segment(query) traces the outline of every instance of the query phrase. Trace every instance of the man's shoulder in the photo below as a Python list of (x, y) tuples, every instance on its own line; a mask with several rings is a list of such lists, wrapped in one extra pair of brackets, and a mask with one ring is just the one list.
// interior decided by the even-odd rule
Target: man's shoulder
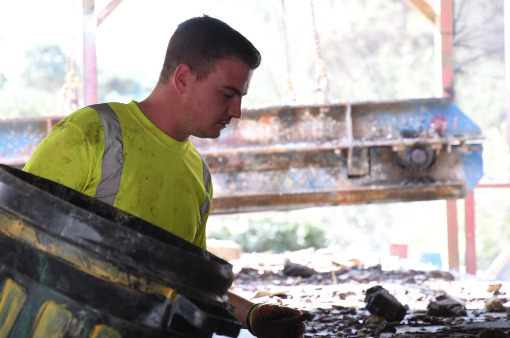
[(53, 129), (55, 130), (62, 129), (78, 129), (84, 132), (91, 129), (98, 129), (102, 128), (102, 124), (101, 119), (97, 111), (90, 106), (86, 106), (77, 110), (64, 118), (57, 123)]
[(132, 113), (133, 111), (140, 110), (139, 109), (135, 101), (134, 100), (128, 103), (114, 102), (108, 102), (107, 104), (117, 113), (125, 113), (130, 112)]
[(131, 110), (130, 107), (135, 101), (127, 104), (126, 103), (112, 102), (108, 102), (100, 104), (91, 105), (83, 107), (77, 110), (62, 120), (64, 122), (71, 122), (75, 124), (81, 125), (84, 123), (98, 122), (101, 119), (98, 113), (101, 105), (107, 105), (117, 114), (122, 114)]
[(75, 122), (84, 121), (88, 121), (95, 120), (99, 119), (99, 116), (96, 110), (91, 106), (87, 106), (79, 109), (74, 112), (66, 117), (64, 120)]

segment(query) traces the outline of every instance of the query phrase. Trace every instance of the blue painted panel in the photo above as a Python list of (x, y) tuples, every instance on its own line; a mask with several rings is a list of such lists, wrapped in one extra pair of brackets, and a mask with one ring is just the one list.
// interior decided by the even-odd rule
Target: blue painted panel
[(482, 150), (482, 146), (479, 144), (477, 148), (472, 147), (471, 151), (468, 153), (461, 154), (462, 163), (466, 184), (470, 191), (474, 189), (483, 176), (483, 167)]

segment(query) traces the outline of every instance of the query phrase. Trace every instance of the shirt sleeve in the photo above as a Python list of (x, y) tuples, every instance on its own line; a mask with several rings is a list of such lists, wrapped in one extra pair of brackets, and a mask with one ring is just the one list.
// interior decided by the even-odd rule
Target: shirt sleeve
[(101, 151), (102, 138), (101, 127), (98, 131), (97, 121), (86, 123), (84, 127), (77, 124), (68, 118), (66, 118), (55, 125), (50, 133), (40, 144), (36, 149), (28, 161), (23, 170), (33, 174), (59, 183), (90, 196), (94, 196), (97, 183), (95, 180), (96, 175), (98, 160), (98, 152)]
[(198, 229), (194, 240), (193, 243), (201, 247), (205, 250), (207, 250), (206, 239), (206, 224), (212, 208), (213, 194), (213, 185), (211, 180), (210, 184), (209, 193), (210, 202), (211, 200), (210, 206), (208, 212), (205, 216)]
[(199, 246), (205, 250), (206, 250), (206, 225), (209, 214), (207, 214), (207, 215), (202, 222), (197, 230), (196, 236), (195, 237), (193, 241), (193, 243)]

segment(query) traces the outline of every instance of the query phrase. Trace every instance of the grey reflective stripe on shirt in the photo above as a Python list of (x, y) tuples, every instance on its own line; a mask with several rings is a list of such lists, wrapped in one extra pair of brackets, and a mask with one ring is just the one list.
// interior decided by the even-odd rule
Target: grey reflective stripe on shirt
[[(116, 113), (107, 103), (88, 106), (97, 111), (101, 119), (104, 133), (104, 151), (101, 170), (101, 180), (96, 189), (96, 193), (95, 198), (112, 205), (119, 190), (120, 183), (123, 167), (123, 142), (121, 126)], [(200, 207), (200, 223), (202, 223), (210, 208), (211, 203), (209, 193), (211, 181), (211, 175), (209, 167), (202, 157), (203, 167), (203, 181), (206, 194), (206, 199)]]
[(203, 167), (203, 180), (206, 193), (206, 199), (200, 207), (200, 217), (201, 215), (200, 223), (202, 223), (205, 217), (209, 210), (211, 204), (210, 202), (209, 189), (211, 181), (211, 175), (210, 170), (207, 164), (203, 158), (202, 157)]
[(97, 111), (101, 119), (104, 133), (104, 151), (101, 169), (101, 180), (96, 189), (95, 199), (96, 198), (113, 206), (114, 201), (119, 189), (123, 166), (123, 143), (121, 127), (116, 112), (106, 103), (88, 106)]

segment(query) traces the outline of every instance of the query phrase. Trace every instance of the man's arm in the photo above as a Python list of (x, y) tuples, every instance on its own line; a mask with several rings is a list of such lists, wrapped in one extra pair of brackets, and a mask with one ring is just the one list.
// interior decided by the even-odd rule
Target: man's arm
[(242, 328), (247, 328), (246, 318), (250, 308), (256, 304), (228, 290), (227, 295), (229, 299), (229, 302), (227, 310), (242, 323)]
[(286, 338), (302, 337), (306, 330), (305, 320), (309, 320), (311, 316), (308, 312), (304, 312), (292, 308), (269, 304), (256, 304), (240, 296), (228, 291), (227, 295), (229, 298), (228, 311), (242, 323), (242, 327), (249, 329), (252, 334), (257, 337), (276, 338), (288, 337)]

